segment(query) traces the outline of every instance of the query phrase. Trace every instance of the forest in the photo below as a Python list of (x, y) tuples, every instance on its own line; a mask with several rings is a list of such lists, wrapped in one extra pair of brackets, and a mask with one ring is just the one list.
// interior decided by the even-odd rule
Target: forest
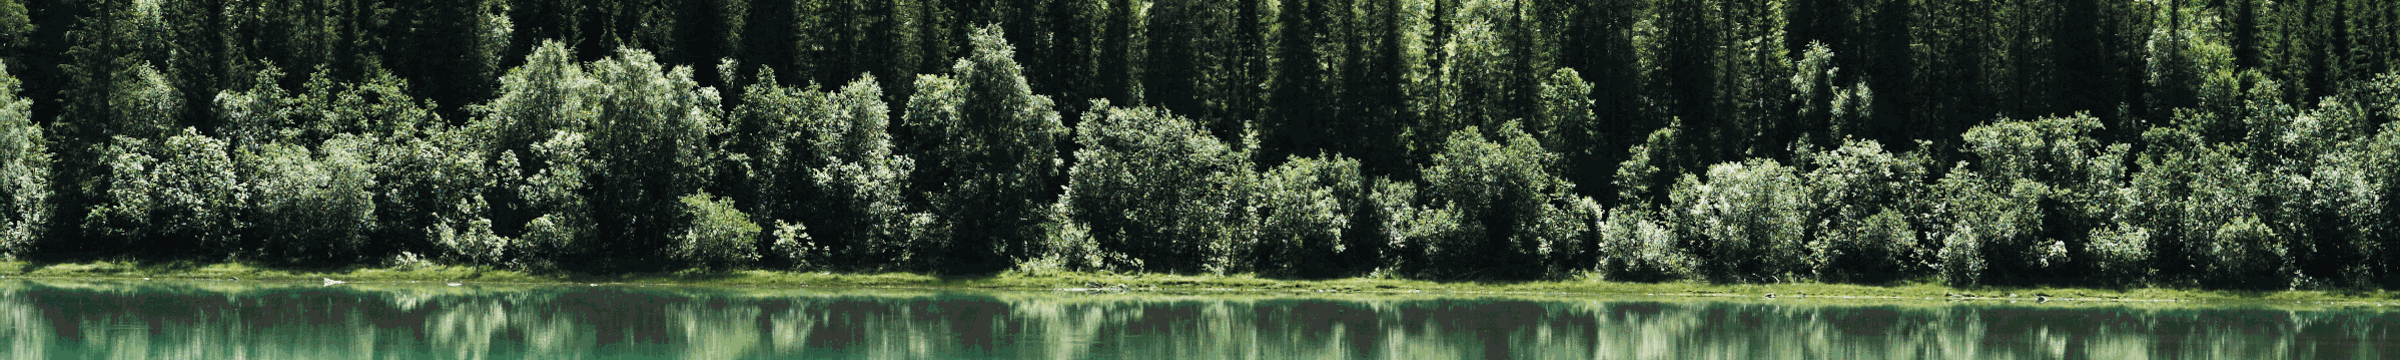
[(960, 274), (1061, 271), (1469, 280), (1605, 279), (1610, 281), (1803, 282), (2188, 287), (2250, 289), (2374, 289), (2400, 286), (2400, 3), (2369, 0), (0, 0), (0, 254), (22, 261), (231, 261), (288, 266), (404, 266), (432, 264), (587, 273), (755, 269)]

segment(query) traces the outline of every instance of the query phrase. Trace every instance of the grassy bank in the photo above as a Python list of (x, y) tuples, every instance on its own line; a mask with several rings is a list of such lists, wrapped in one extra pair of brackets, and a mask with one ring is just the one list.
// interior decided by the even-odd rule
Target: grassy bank
[(907, 273), (850, 274), (846, 273), (762, 271), (601, 274), (541, 273), (468, 267), (410, 267), (280, 268), (238, 263), (147, 263), (125, 262), (38, 263), (0, 262), (0, 276), (19, 278), (127, 279), (131, 278), (206, 279), (262, 281), (317, 281), (327, 278), (357, 283), (400, 282), (450, 282), (523, 284), (576, 283), (779, 287), (824, 287), (1098, 291), (1103, 292), (1219, 292), (1252, 294), (1303, 293), (1382, 294), (1632, 295), (1752, 298), (1838, 298), (2032, 302), (2039, 293), (2058, 303), (2123, 302), (2239, 302), (2400, 304), (2400, 292), (2299, 290), (2266, 292), (2159, 288), (2104, 289), (2100, 288), (2008, 287), (1953, 288), (1925, 281), (1880, 285), (1805, 283), (1763, 284), (1716, 284), (1696, 282), (1633, 283), (1587, 279), (1493, 282), (1443, 282), (1414, 280), (1359, 278), (1319, 280), (1270, 279), (1249, 275), (1205, 275), (1011, 272), (982, 276), (954, 277)]

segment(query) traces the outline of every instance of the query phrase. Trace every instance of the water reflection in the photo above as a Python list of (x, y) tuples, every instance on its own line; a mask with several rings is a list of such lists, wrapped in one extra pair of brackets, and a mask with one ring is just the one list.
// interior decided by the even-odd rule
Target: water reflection
[(1450, 298), (1371, 296), (1317, 298), (1243, 296), (657, 287), (467, 287), (354, 284), (327, 287), (298, 284), (136, 281), (60, 282), (12, 280), (0, 283), (0, 350), (8, 358), (144, 359), (148, 358), (350, 359), (803, 358), (916, 359), (941, 358), (1123, 359), (1551, 358), (1563, 359), (2074, 358), (2381, 358), (2399, 342), (2400, 315), (2375, 308), (2145, 307), (2108, 304), (2082, 306), (1778, 300), (1700, 301), (1666, 298)]

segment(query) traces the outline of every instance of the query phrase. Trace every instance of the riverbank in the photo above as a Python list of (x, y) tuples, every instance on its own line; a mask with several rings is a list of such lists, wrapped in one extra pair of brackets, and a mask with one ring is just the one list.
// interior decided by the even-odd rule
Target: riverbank
[(143, 279), (200, 279), (266, 281), (318, 281), (329, 279), (355, 283), (432, 281), (496, 284), (612, 284), (789, 287), (823, 287), (1022, 290), (1110, 292), (1184, 292), (1404, 294), (1611, 295), (1685, 296), (1698, 297), (1903, 299), (1975, 301), (2138, 302), (2250, 302), (2400, 304), (2400, 293), (2388, 290), (2360, 291), (2291, 290), (2287, 291), (2239, 291), (2161, 288), (2100, 289), (2096, 288), (2019, 287), (1954, 288), (1926, 281), (1881, 285), (1806, 283), (1758, 284), (1716, 284), (1697, 282), (1636, 283), (1585, 279), (1491, 282), (1361, 278), (1314, 280), (1271, 279), (1246, 274), (1222, 275), (1127, 274), (1078, 272), (1040, 273), (1007, 272), (986, 276), (954, 277), (907, 273), (866, 274), (751, 270), (724, 272), (597, 274), (540, 273), (458, 266), (303, 269), (265, 267), (239, 263), (146, 263), (122, 262), (41, 263), (0, 261), (0, 278)]

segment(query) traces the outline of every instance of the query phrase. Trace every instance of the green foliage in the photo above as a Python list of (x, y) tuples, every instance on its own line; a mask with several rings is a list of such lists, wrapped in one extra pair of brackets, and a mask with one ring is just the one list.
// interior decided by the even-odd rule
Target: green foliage
[(1684, 175), (1670, 195), (1674, 200), (1671, 215), (1696, 245), (1694, 253), (1704, 262), (1702, 273), (1715, 281), (1742, 282), (1796, 281), (1811, 276), (1810, 250), (1805, 238), (1815, 188), (1794, 169), (1768, 159), (1753, 159), (1747, 162), (1718, 164), (1710, 167), (1705, 180), (1695, 175)]
[(1816, 146), (1832, 147), (1853, 138), (1870, 139), (1869, 122), (1872, 117), (1873, 92), (1863, 80), (1846, 87), (1835, 83), (1843, 77), (1831, 49), (1821, 42), (1811, 42), (1798, 63), (1793, 64), (1794, 72), (1791, 79), (1793, 103), (1800, 111), (1793, 116), (1799, 129), (1789, 129), (1778, 133), (1793, 135), (1806, 134), (1792, 140), (1805, 140)]
[(1614, 201), (1616, 195), (1612, 180), (1617, 171), (1624, 141), (1612, 137), (1611, 130), (1616, 125), (1607, 122), (1621, 122), (1627, 119), (1604, 119), (1595, 114), (1594, 83), (1584, 82), (1582, 74), (1571, 68), (1561, 68), (1543, 80), (1539, 94), (1541, 101), (1540, 113), (1529, 121), (1529, 131), (1542, 140), (1545, 147), (1560, 152), (1563, 158), (1567, 180), (1580, 184), (1583, 195), (1599, 197), (1601, 201)]
[(188, 127), (183, 133), (156, 143), (127, 137), (118, 137), (105, 154), (109, 159), (108, 192), (99, 198), (106, 200), (84, 219), (83, 226), (104, 241), (133, 247), (149, 254), (188, 256), (220, 256), (232, 254), (241, 244), (237, 243), (241, 223), (238, 216), (250, 197), (246, 184), (241, 183), (224, 141), (198, 134)]
[(2108, 228), (2096, 229), (2090, 236), (2091, 241), (2086, 250), (2089, 267), (2094, 272), (2087, 275), (2085, 280), (2106, 285), (2126, 285), (2141, 284), (2155, 276), (2157, 267), (2152, 234), (2148, 229), (2119, 223)]
[[(414, 126), (404, 125), (383, 136), (382, 150), (370, 154), (381, 170), (376, 178), (377, 240), (391, 248), (386, 250), (450, 256), (474, 254), (466, 264), (498, 265), (503, 246), (499, 246), (484, 196), (491, 189), (495, 176), (486, 165), (485, 145), (471, 128), (445, 126), (433, 121)], [(462, 247), (443, 244), (460, 244), (468, 233), (477, 245)], [(464, 251), (448, 251), (451, 249), (473, 249)], [(390, 101), (395, 97), (379, 97)]]
[(2256, 253), (2286, 254), (2287, 248), (2282, 238), (2271, 236), (2277, 231), (2262, 224), (2260, 208), (2275, 186), (2271, 168), (2263, 169), (2242, 158), (2238, 144), (2211, 144), (2192, 126), (2153, 129), (2144, 136), (2154, 145), (2139, 161), (2144, 171), (2134, 177), (2131, 184), (2137, 205), (2128, 211), (2140, 226), (2153, 230), (2161, 272), (2174, 275), (2180, 280), (2216, 286), (2272, 288), (2288, 286), (2292, 271), (2279, 259), (2272, 263), (2254, 257)]
[(474, 127), (490, 134), (488, 152), (499, 175), (494, 220), (501, 236), (522, 235), (527, 245), (557, 261), (571, 254), (593, 255), (568, 265), (605, 267), (630, 264), (608, 261), (620, 256), (639, 256), (668, 248), (667, 239), (675, 229), (676, 195), (700, 191), (718, 162), (714, 137), (726, 130), (719, 120), (717, 95), (713, 89), (698, 87), (688, 66), (671, 68), (658, 64), (649, 52), (625, 49), (614, 56), (585, 64), (575, 64), (561, 43), (545, 43), (502, 80), (500, 98), (476, 107), (483, 116)]
[(1521, 61), (1535, 54), (1524, 53), (1529, 50), (1511, 42), (1511, 27), (1520, 25), (1515, 1), (1495, 0), (1468, 0), (1454, 2), (1459, 8), (1450, 20), (1448, 39), (1431, 39), (1440, 42), (1444, 61), (1438, 70), (1440, 87), (1434, 104), (1444, 121), (1439, 126), (1418, 130), (1431, 134), (1449, 134), (1467, 127), (1495, 129), (1504, 121), (1527, 117), (1531, 102), (1525, 90), (1536, 88), (1529, 82), (1538, 76)]
[[(561, 42), (545, 42), (526, 57), (524, 63), (501, 78), (499, 97), (473, 107), (479, 117), (467, 128), (482, 148), (484, 167), (494, 175), (485, 198), (491, 210), (481, 218), (491, 221), (495, 236), (519, 238), (528, 255), (527, 262), (532, 265), (549, 264), (589, 250), (578, 245), (597, 229), (585, 191), (591, 161), (586, 148), (588, 123), (598, 110), (586, 96), (597, 85)], [(471, 220), (466, 213), (445, 220), (453, 230), (468, 231)], [(474, 250), (463, 253), (480, 254), (496, 251)]]
[(1680, 246), (1679, 235), (1672, 224), (1659, 220), (1651, 212), (1625, 206), (1609, 212), (1594, 228), (1598, 239), (1594, 245), (1597, 255), (1595, 271), (1605, 279), (1616, 281), (1663, 281), (1683, 278), (1694, 274), (1695, 260), (1690, 253)]
[(2201, 245), (2205, 247), (2205, 256), (2211, 260), (2202, 270), (2202, 274), (2212, 281), (2228, 286), (2264, 288), (2272, 289), (2286, 287), (2292, 272), (2291, 264), (2287, 263), (2287, 247), (2283, 244), (2284, 238), (2277, 236), (2273, 230), (2252, 216), (2243, 216), (2217, 226)]
[(90, 239), (122, 245), (146, 237), (151, 233), (152, 211), (158, 205), (155, 198), (159, 185), (152, 168), (159, 166), (156, 158), (147, 154), (150, 142), (127, 137), (119, 137), (99, 155), (105, 160), (105, 179), (96, 182), (107, 186), (104, 193), (90, 195), (97, 202), (81, 222), (80, 227)]
[(228, 144), (224, 141), (199, 134), (187, 127), (182, 134), (167, 138), (154, 150), (162, 156), (153, 172), (159, 187), (155, 196), (157, 208), (153, 208), (154, 242), (168, 249), (223, 249), (237, 242), (240, 228), (247, 225), (239, 220), (240, 211), (251, 197), (248, 187), (237, 175), (237, 166), (229, 154)]
[(1686, 167), (1691, 161), (1692, 145), (1684, 141), (1682, 121), (1678, 120), (1650, 133), (1645, 142), (1630, 149), (1627, 159), (1616, 168), (1614, 183), (1616, 200), (1621, 203), (1645, 203), (1654, 204), (1667, 202), (1668, 188), (1676, 178), (1686, 171)]
[[(816, 240), (833, 247), (832, 258), (849, 262), (843, 266), (871, 267), (913, 264), (938, 249), (920, 242), (930, 215), (912, 210), (905, 193), (915, 164), (912, 158), (894, 153), (886, 105), (881, 101), (882, 91), (871, 75), (831, 93), (777, 86), (771, 74), (763, 74), (746, 92), (747, 103), (733, 113), (746, 143), (734, 145), (747, 153), (745, 180), (753, 184), (761, 216), (779, 221), (805, 219), (815, 226)], [(838, 265), (815, 260), (818, 265)]]
[(1920, 235), (1926, 221), (1923, 215), (1931, 210), (1932, 190), (1926, 185), (1930, 177), (1922, 153), (1893, 154), (1886, 152), (1880, 144), (1872, 141), (1850, 140), (1838, 149), (1822, 153), (1804, 154), (1806, 167), (1812, 168), (1804, 176), (1813, 191), (1808, 242), (1809, 265), (1814, 276), (1825, 281), (1880, 281), (1919, 271), (1930, 247), (1920, 246)]
[(1558, 176), (1558, 154), (1547, 150), (1512, 122), (1499, 129), (1498, 142), (1484, 137), (1483, 132), (1472, 127), (1455, 132), (1425, 171), (1429, 202), (1456, 211), (1457, 227), (1442, 233), (1421, 248), (1430, 263), (1422, 272), (1434, 277), (1477, 277), (1522, 278), (1559, 275), (1565, 270), (1548, 268), (1554, 258), (1576, 254), (1589, 245), (1581, 243), (1590, 224), (1577, 215), (1572, 196), (1573, 185)]
[[(2126, 144), (2103, 144), (2090, 135), (2102, 127), (2098, 119), (2082, 114), (2029, 121), (2005, 120), (1968, 130), (1963, 150), (1979, 160), (1951, 171), (1941, 185), (1947, 207), (1947, 227), (1939, 231), (1947, 246), (1973, 241), (1992, 274), (1952, 277), (1953, 282), (2007, 281), (2016, 282), (2064, 276), (2090, 265), (2076, 262), (2089, 243), (2088, 236), (2126, 205), (2127, 199), (2118, 189), (2126, 183)], [(1969, 268), (1945, 265), (1950, 271)], [(1944, 250), (1943, 254), (1966, 253)], [(1953, 264), (1945, 254), (1945, 264)]]
[[(1253, 266), (1264, 274), (1301, 277), (1328, 277), (1371, 268), (1388, 240), (1375, 238), (1383, 224), (1376, 220), (1378, 210), (1370, 198), (1371, 184), (1361, 177), (1358, 160), (1335, 156), (1327, 158), (1293, 158), (1262, 175), (1252, 196), (1257, 220), (1257, 243), (1250, 245), (1258, 255)], [(1397, 200), (1403, 207), (1407, 200)]]
[(1378, 178), (1370, 186), (1366, 202), (1369, 208), (1358, 221), (1374, 230), (1367, 239), (1380, 242), (1380, 267), (1373, 270), (1378, 273), (1391, 274), (1423, 273), (1442, 265), (1435, 263), (1430, 251), (1444, 237), (1455, 233), (1461, 225), (1457, 210), (1450, 206), (1431, 206), (1423, 204), (1417, 184)]
[(467, 133), (446, 126), (433, 114), (433, 104), (418, 101), (406, 94), (405, 83), (385, 72), (361, 83), (331, 80), (330, 70), (318, 69), (296, 94), (280, 87), (280, 70), (270, 67), (256, 73), (252, 89), (218, 93), (211, 112), (244, 167), (244, 179), (256, 185), (260, 198), (250, 212), (255, 225), (252, 238), (263, 242), (261, 254), (249, 254), (270, 261), (347, 261), (405, 251), (434, 254), (439, 235), (427, 231), (443, 218), (460, 219), (483, 214), (456, 214), (456, 207), (484, 185), (480, 150), (466, 144)]
[(488, 212), (486, 202), (480, 196), (456, 204), (423, 230), (428, 245), (443, 260), (451, 263), (492, 266), (506, 264), (511, 255), (510, 251), (519, 247), (515, 239), (504, 237), (494, 233), (492, 221), (479, 215)]
[(0, 54), (12, 75), (0, 107), (0, 255), (239, 258), (334, 265), (399, 257), (498, 267), (649, 271), (690, 264), (641, 260), (679, 250), (693, 225), (691, 193), (769, 227), (740, 238), (757, 260), (694, 260), (706, 267), (959, 271), (1092, 269), (1489, 279), (1577, 276), (1645, 280), (1892, 282), (1931, 273), (1952, 284), (2359, 288), (2400, 284), (2399, 168), (2400, 52), (2393, 5), (2370, 1), (2275, 2), (1732, 0), (1284, 0), (807, 1), (345, 0), (9, 2), (0, 0)]
[(247, 218), (251, 220), (251, 240), (258, 241), (256, 253), (246, 256), (273, 261), (306, 261), (336, 263), (358, 260), (369, 236), (377, 224), (375, 195), (377, 166), (371, 157), (376, 145), (374, 138), (340, 136), (325, 142), (312, 151), (308, 148), (284, 143), (271, 143), (238, 153), (253, 199)]
[(1583, 80), (1581, 74), (1571, 68), (1560, 68), (1543, 80), (1539, 94), (1541, 101), (1540, 113), (1532, 118), (1538, 119), (1531, 127), (1530, 132), (1539, 135), (1547, 146), (1558, 147), (1568, 146), (1567, 139), (1596, 139), (1594, 117), (1591, 108), (1594, 102), (1590, 98), (1594, 85)]
[(41, 128), (31, 121), (31, 100), (19, 95), (21, 82), (0, 68), (0, 209), (4, 209), (6, 215), (0, 215), (0, 256), (11, 257), (27, 254), (38, 244), (50, 238), (55, 204), (51, 198), (52, 185), (51, 168), (53, 159)]
[(762, 229), (734, 205), (732, 200), (701, 192), (680, 197), (682, 214), (688, 221), (682, 228), (682, 232), (674, 236), (675, 245), (672, 252), (679, 258), (698, 268), (720, 270), (741, 268), (757, 261), (760, 256), (755, 240)]
[(817, 267), (831, 261), (831, 255), (815, 243), (804, 224), (777, 220), (770, 235), (773, 239), (770, 249), (774, 255), (783, 257), (796, 268), (804, 269)]
[(1013, 57), (1015, 49), (1003, 40), (1003, 32), (996, 25), (975, 30), (970, 54), (953, 65), (946, 76), (919, 76), (903, 122), (916, 140), (912, 147), (921, 167), (930, 170), (917, 177), (915, 188), (922, 190), (937, 221), (933, 229), (947, 246), (946, 256), (956, 269), (1000, 269), (1010, 262), (1041, 254), (1042, 224), (1058, 185), (1055, 181), (1061, 166), (1057, 148), (1060, 138), (1068, 134), (1048, 97), (1033, 94)]
[(1227, 146), (1190, 120), (1152, 108), (1116, 108), (1104, 100), (1095, 100), (1078, 125), (1076, 140), (1085, 147), (1075, 152), (1077, 163), (1069, 170), (1067, 192), (1061, 201), (1067, 204), (1068, 218), (1089, 228), (1101, 251), (1119, 253), (1139, 260), (1143, 271), (1223, 273), (1235, 266), (1233, 259), (1247, 232), (1242, 206), (1245, 195), (1252, 193), (1252, 175), (1246, 154)]
[(2393, 250), (2400, 242), (2394, 231), (2400, 231), (2400, 213), (2395, 213), (2395, 195), (2400, 192), (2400, 156), (2400, 123), (2384, 123), (2375, 135), (2352, 139), (2336, 146), (2335, 150), (2320, 156), (2312, 173), (2315, 186), (2311, 208), (2321, 212), (2314, 215), (2328, 226), (2314, 234), (2321, 252), (2337, 255), (2310, 262), (2316, 265), (2333, 265), (2329, 276), (2347, 286), (2363, 286), (2392, 283)]
[(714, 176), (708, 172), (718, 160), (714, 138), (726, 130), (720, 119), (719, 100), (715, 89), (697, 86), (689, 66), (667, 67), (656, 62), (652, 54), (637, 50), (621, 50), (614, 56), (585, 65), (598, 86), (585, 95), (595, 114), (589, 129), (587, 180), (594, 219), (602, 242), (593, 247), (608, 259), (646, 256), (668, 247), (663, 241), (675, 232), (676, 195), (697, 192)]

